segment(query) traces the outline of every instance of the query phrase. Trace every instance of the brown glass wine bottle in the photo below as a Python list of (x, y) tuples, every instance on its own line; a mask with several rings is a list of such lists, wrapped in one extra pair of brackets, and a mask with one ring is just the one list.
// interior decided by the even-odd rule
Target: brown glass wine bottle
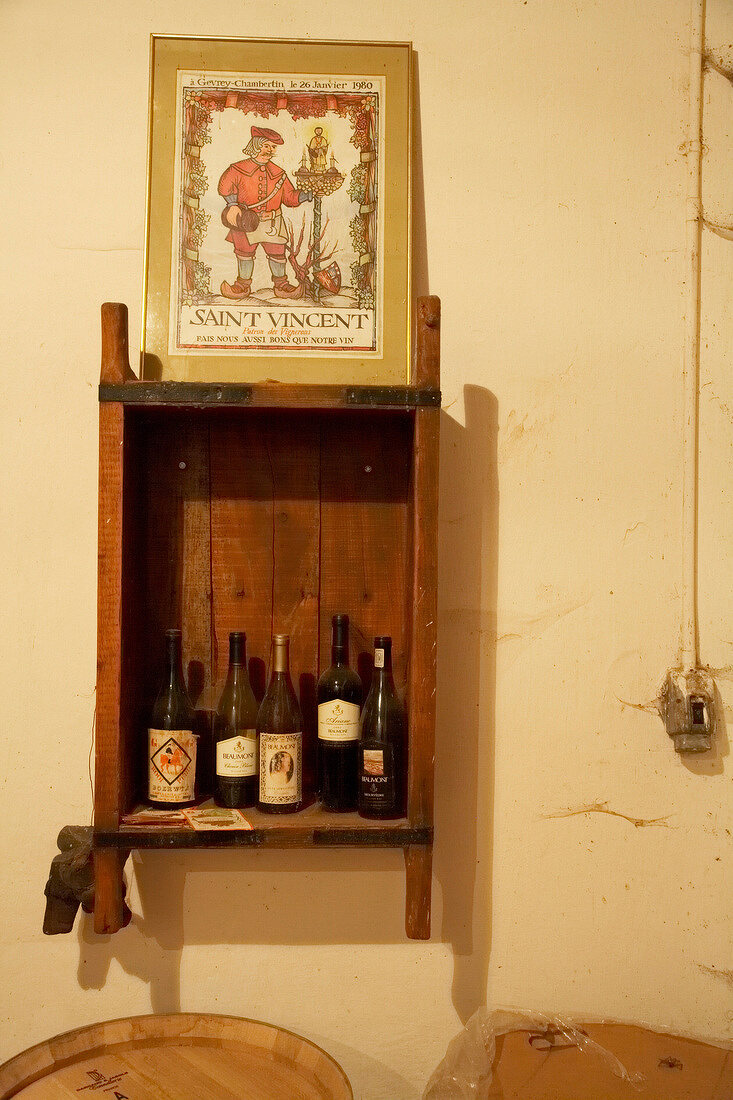
[(257, 727), (260, 742), (259, 759), (259, 790), (258, 807), (262, 812), (275, 814), (294, 813), (301, 809), (303, 804), (302, 775), (302, 716), (289, 673), (289, 636), (278, 634), (273, 637), (270, 681), (258, 712)]

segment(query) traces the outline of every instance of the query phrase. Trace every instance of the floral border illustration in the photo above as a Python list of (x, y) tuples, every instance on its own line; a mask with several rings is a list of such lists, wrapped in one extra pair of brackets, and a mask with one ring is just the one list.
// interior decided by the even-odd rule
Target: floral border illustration
[(359, 150), (360, 160), (351, 173), (348, 195), (359, 206), (349, 225), (351, 241), (358, 258), (351, 266), (352, 285), (357, 294), (358, 308), (373, 310), (375, 303), (378, 227), (377, 215), (378, 117), (376, 96), (359, 93), (268, 92), (254, 91), (202, 90), (185, 88), (183, 107), (183, 161), (181, 221), (181, 285), (187, 298), (198, 303), (210, 301), (211, 296), (210, 279), (211, 269), (200, 260), (199, 251), (208, 228), (210, 216), (200, 208), (200, 200), (208, 185), (202, 153), (204, 146), (212, 141), (209, 131), (214, 112), (232, 108), (264, 119), (286, 109), (293, 119), (323, 118), (330, 110), (350, 119), (352, 126), (351, 143)]

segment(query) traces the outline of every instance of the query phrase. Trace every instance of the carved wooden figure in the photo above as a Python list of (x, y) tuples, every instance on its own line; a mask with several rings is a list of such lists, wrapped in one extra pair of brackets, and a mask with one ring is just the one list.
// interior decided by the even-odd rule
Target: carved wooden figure
[[(46, 904), (43, 926), (43, 934), (52, 935), (69, 933), (72, 929), (80, 904), (85, 913), (94, 912), (94, 871), (92, 851), (92, 829), (88, 826), (65, 826), (58, 835), (57, 843), (60, 853), (53, 858), (48, 880), (45, 888)], [(123, 901), (123, 925), (127, 925), (131, 918), (131, 912)]]

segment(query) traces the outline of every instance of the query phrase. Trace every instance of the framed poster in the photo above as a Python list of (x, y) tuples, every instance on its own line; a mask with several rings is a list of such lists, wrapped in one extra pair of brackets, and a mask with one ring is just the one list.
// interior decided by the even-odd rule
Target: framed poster
[(411, 122), (412, 53), (410, 44), (204, 39), (152, 36), (147, 217), (141, 377), (185, 381), (264, 381), (373, 384), (407, 384), (410, 358)]

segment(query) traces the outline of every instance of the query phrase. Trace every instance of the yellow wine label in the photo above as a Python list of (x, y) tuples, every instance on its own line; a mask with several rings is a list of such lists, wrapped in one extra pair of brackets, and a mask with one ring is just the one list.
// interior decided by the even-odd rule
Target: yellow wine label
[(384, 668), (385, 658), (385, 652), (383, 648), (375, 648), (374, 655), (374, 668)]
[(302, 732), (288, 734), (276, 734), (260, 733), (260, 763), (259, 796), (261, 802), (277, 805), (294, 804), (302, 800)]
[(193, 801), (195, 794), (197, 736), (190, 730), (160, 730), (149, 728), (148, 733), (148, 795), (151, 801), (175, 804)]
[(216, 775), (225, 778), (232, 778), (252, 776), (257, 774), (258, 767), (257, 754), (257, 735), (255, 729), (243, 729), (237, 731), (236, 736), (217, 742), (216, 747)]
[(334, 742), (341, 742), (358, 740), (360, 707), (356, 704), (336, 699), (318, 705), (318, 737), (322, 740)]

